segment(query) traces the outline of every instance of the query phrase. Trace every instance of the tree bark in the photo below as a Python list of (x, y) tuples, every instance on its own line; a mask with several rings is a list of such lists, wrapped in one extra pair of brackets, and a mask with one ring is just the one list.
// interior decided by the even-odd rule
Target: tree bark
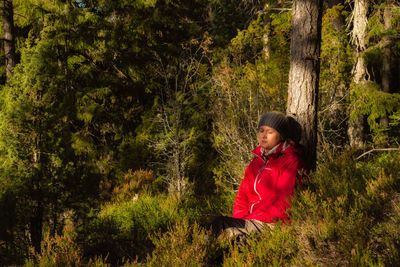
[[(353, 83), (356, 85), (364, 83), (368, 78), (367, 66), (362, 56), (366, 48), (367, 23), (368, 25), (367, 14), (369, 5), (368, 0), (354, 0), (354, 7), (352, 17), (353, 21), (352, 40), (353, 45), (356, 56), (356, 58), (353, 70)], [(349, 120), (348, 129), (348, 135), (349, 139), (350, 147), (356, 148), (360, 148), (364, 146), (364, 119), (362, 115), (358, 115), (356, 120)], [(350, 108), (350, 112), (358, 112), (355, 110)]]
[[(391, 48), (393, 44), (392, 38), (388, 34), (383, 37), (384, 49), (383, 47), (382, 78), (381, 88), (383, 92), (390, 93), (391, 89), (392, 73), (392, 61), (391, 63), (392, 53)], [(391, 28), (391, 16), (392, 0), (387, 0), (383, 15), (384, 23), (384, 29), (387, 33)], [(389, 127), (389, 120), (387, 116), (380, 118), (380, 123), (381, 127)]]
[(269, 31), (263, 34), (263, 48), (264, 60), (267, 61), (270, 59), (271, 50), (270, 47), (270, 33)]
[(305, 149), (305, 161), (310, 169), (315, 169), (316, 165), (317, 125), (318, 87), (319, 81), (320, 59), (321, 24), (322, 14), (322, 0), (293, 0), (292, 16), (291, 51), (291, 58), (289, 76), (288, 101), (287, 104), (287, 115), (292, 117), (300, 124), (302, 131), (300, 143)]
[(16, 64), (16, 57), (15, 48), (14, 33), (13, 10), (13, 5), (12, 0), (4, 0), (3, 18), (4, 34), (4, 46), (5, 56), (6, 74), (6, 78), (8, 81), (11, 75), (12, 71)]
[[(391, 48), (393, 44), (393, 41), (391, 37), (387, 35), (383, 36), (384, 50), (382, 69), (382, 89), (383, 91), (388, 93), (390, 92), (392, 75), (391, 62), (392, 53), (391, 52)], [(392, 2), (391, 0), (387, 0), (386, 2), (386, 6), (384, 10), (383, 19), (384, 17), (384, 30), (388, 32), (391, 28), (391, 8)]]
[[(35, 253), (40, 254), (41, 252), (42, 231), (43, 229), (43, 212), (44, 214), (43, 204), (41, 200), (35, 200), (33, 205), (32, 208), (32, 214), (30, 220), (29, 229), (31, 238), (31, 242), (34, 248), (35, 252)], [(41, 198), (41, 196), (38, 197)]]
[(335, 6), (339, 4), (343, 4), (343, 0), (328, 0), (327, 3), (328, 4), (328, 8), (333, 8), (331, 7)]

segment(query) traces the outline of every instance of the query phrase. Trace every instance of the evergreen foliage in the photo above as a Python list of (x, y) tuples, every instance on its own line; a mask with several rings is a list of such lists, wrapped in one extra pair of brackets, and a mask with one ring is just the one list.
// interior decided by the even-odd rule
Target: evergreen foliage
[(348, 34), (346, 31), (345, 18), (348, 14), (344, 6), (340, 4), (328, 9), (327, 9), (323, 17), (321, 52), (321, 63), (319, 96), (320, 100), (318, 129), (319, 147), (329, 146), (336, 149), (341, 147), (346, 141), (346, 132), (347, 108), (349, 100), (349, 93), (348, 89), (351, 81), (352, 59), (352, 54)]
[[(18, 64), (5, 85), (5, 66), (0, 66), (0, 231), (0, 266), (156, 266), (168, 264), (175, 266), (246, 266), (250, 265), (297, 266), (339, 265), (350, 266), (394, 266), (400, 263), (400, 181), (400, 153), (395, 150), (399, 144), (400, 106), (400, 49), (398, 38), (400, 27), (400, 10), (396, 1), (375, 1), (368, 12), (367, 46), (362, 56), (368, 67), (366, 82), (352, 83), (355, 53), (350, 46), (349, 35), (352, 25), (348, 24), (353, 4), (349, 1), (323, 10), (318, 134), (319, 138), (317, 170), (309, 175), (295, 196), (291, 210), (291, 222), (249, 237), (245, 245), (225, 239), (216, 240), (204, 226), (209, 216), (220, 214), (230, 216), (236, 192), (256, 144), (255, 138), (258, 119), (265, 111), (286, 109), (290, 55), (291, 1), (260, 0), (205, 0), (187, 1), (165, 0), (81, 0), (75, 1), (13, 0)], [(346, 130), (350, 122), (365, 117), (367, 151), (348, 151)], [(383, 91), (385, 76), (389, 77), (390, 90)], [(389, 51), (391, 55), (388, 69), (382, 69)], [(382, 153), (379, 149), (388, 147), (394, 151)]]
[(385, 144), (395, 142), (398, 140), (398, 136), (396, 136), (390, 140), (387, 133), (392, 127), (384, 127), (379, 124), (379, 118), (390, 116), (396, 111), (400, 109), (400, 94), (396, 93), (388, 93), (381, 91), (376, 83), (371, 82), (367, 82), (353, 89), (353, 95), (351, 96), (352, 102), (358, 113), (352, 113), (350, 119), (354, 119), (357, 114), (361, 114), (366, 115), (374, 143), (381, 144)]

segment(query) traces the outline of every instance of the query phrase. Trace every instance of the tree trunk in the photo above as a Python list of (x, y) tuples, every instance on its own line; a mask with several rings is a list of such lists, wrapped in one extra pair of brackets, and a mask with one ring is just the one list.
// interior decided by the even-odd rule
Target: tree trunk
[(343, 4), (343, 0), (328, 0), (327, 3), (328, 4), (328, 8), (333, 8), (331, 7), (335, 6), (339, 4)]
[[(43, 214), (44, 210), (43, 208), (43, 204), (41, 200), (35, 200), (32, 209), (32, 215), (30, 219), (29, 232), (30, 230), (31, 241), (35, 251), (35, 253), (40, 254), (41, 252), (42, 231), (43, 227)], [(41, 198), (41, 196), (38, 197)]]
[(322, 13), (322, 0), (296, 0), (293, 2), (292, 17), (291, 50), (291, 57), (289, 77), (288, 99), (287, 106), (287, 114), (295, 119), (301, 125), (302, 133), (300, 143), (305, 149), (305, 161), (310, 169), (315, 169), (316, 164), (317, 126), (318, 86), (319, 82), (320, 56), (321, 25)]
[[(392, 53), (391, 52), (391, 48), (393, 44), (392, 38), (390, 36), (386, 35), (383, 37), (384, 49), (383, 61), (382, 70), (382, 89), (383, 91), (388, 93), (390, 92), (392, 75), (391, 62)], [(391, 28), (391, 8), (392, 2), (391, 0), (387, 0), (387, 4), (384, 10), (384, 16), (383, 14), (384, 22), (384, 30), (388, 32)]]
[(13, 11), (13, 5), (12, 0), (4, 0), (3, 18), (4, 32), (4, 45), (5, 57), (6, 73), (6, 77), (7, 81), (10, 78), (12, 71), (16, 64), (16, 58), (15, 47), (14, 34)]
[(270, 33), (268, 29), (268, 32), (264, 33), (263, 38), (263, 48), (264, 60), (267, 61), (270, 59), (271, 50), (270, 47)]
[[(366, 48), (366, 33), (368, 21), (367, 18), (368, 7), (369, 5), (368, 0), (354, 0), (354, 7), (352, 16), (353, 22), (352, 40), (354, 47), (356, 58), (355, 64), (353, 70), (353, 83), (356, 85), (360, 84), (366, 81), (368, 74), (367, 70), (367, 66), (362, 56)], [(348, 131), (348, 135), (349, 139), (350, 147), (356, 148), (360, 148), (364, 146), (364, 119), (362, 115), (358, 115), (356, 120), (349, 120)], [(356, 110), (350, 109), (350, 112), (357, 112)]]
[[(34, 115), (40, 119), (35, 119), (33, 123), (34, 127), (36, 133), (33, 142), (34, 146), (34, 150), (32, 156), (32, 169), (35, 170), (33, 174), (31, 191), (32, 211), (30, 219), (29, 231), (30, 231), (31, 242), (34, 248), (36, 254), (41, 254), (41, 246), (43, 226), (45, 208), (44, 199), (44, 195), (42, 186), (43, 172), (44, 168), (43, 163), (43, 159), (41, 151), (42, 135), (41, 131), (43, 122), (39, 112), (36, 111)], [(39, 92), (36, 100), (41, 104), (43, 97), (43, 93)]]
[[(390, 93), (391, 89), (392, 71), (392, 61), (391, 63), (392, 53), (391, 48), (393, 44), (392, 38), (388, 34), (383, 37), (384, 48), (383, 49), (382, 75), (382, 81), (381, 88), (383, 92)], [(384, 29), (387, 33), (391, 28), (391, 16), (392, 0), (387, 0), (383, 15), (384, 23)], [(380, 123), (381, 127), (388, 127), (389, 123), (389, 120), (387, 116), (380, 118)]]

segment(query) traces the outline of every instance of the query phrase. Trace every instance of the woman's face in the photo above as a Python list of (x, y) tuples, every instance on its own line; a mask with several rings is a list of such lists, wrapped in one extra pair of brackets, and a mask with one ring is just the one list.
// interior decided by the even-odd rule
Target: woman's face
[(258, 131), (257, 137), (258, 139), (259, 145), (263, 148), (266, 153), (280, 143), (281, 139), (281, 137), (279, 133), (273, 128), (266, 126), (261, 126)]

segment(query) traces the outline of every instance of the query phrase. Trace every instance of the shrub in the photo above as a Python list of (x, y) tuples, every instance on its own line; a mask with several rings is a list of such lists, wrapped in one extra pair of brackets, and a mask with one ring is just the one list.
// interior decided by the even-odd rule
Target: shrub
[(119, 202), (124, 201), (128, 201), (134, 199), (140, 191), (144, 190), (145, 187), (151, 184), (154, 179), (153, 172), (150, 170), (140, 170), (132, 171), (130, 168), (127, 173), (122, 177), (121, 185), (114, 188), (112, 194), (112, 201)]
[(223, 266), (280, 266), (290, 265), (293, 258), (295, 258), (297, 251), (297, 241), (294, 237), (295, 235), (294, 228), (290, 227), (276, 227), (272, 229), (267, 228), (259, 234), (249, 236), (246, 241), (247, 245), (238, 245), (235, 243), (231, 246), (230, 250), (226, 255), (224, 259)]
[(208, 256), (212, 254), (216, 249), (216, 243), (213, 237), (196, 223), (190, 224), (188, 218), (179, 223), (175, 224), (167, 233), (155, 235), (152, 239), (156, 249), (147, 258), (146, 266), (202, 266), (209, 260)]
[[(95, 256), (102, 256), (105, 262), (116, 264), (122, 264), (126, 261), (143, 261), (150, 256), (155, 248), (160, 253), (161, 247), (160, 243), (163, 235), (171, 235), (175, 228), (172, 226), (178, 227), (181, 232), (191, 236), (190, 231), (194, 231), (191, 227), (196, 226), (198, 231), (204, 231), (199, 225), (206, 223), (208, 215), (225, 214), (230, 214), (232, 207), (233, 199), (231, 195), (220, 195), (209, 197), (193, 197), (179, 198), (164, 194), (153, 196), (144, 191), (137, 199), (115, 202), (111, 202), (103, 206), (101, 210), (93, 215), (92, 219), (80, 232), (81, 241), (85, 244), (84, 249), (86, 258), (95, 258)], [(212, 259), (214, 256), (208, 254), (213, 252), (208, 250), (207, 254), (207, 259)], [(197, 237), (199, 235), (194, 235), (193, 238)]]
[(248, 237), (246, 245), (232, 244), (215, 239), (198, 224), (204, 222), (206, 216), (220, 213), (230, 215), (234, 195), (230, 194), (202, 198), (188, 197), (180, 199), (166, 195), (152, 196), (148, 194), (142, 194), (139, 199), (106, 204), (99, 212), (84, 236), (89, 243), (92, 254), (86, 252), (87, 256), (99, 255), (108, 256), (105, 260), (97, 258), (98, 267), (106, 261), (115, 264), (140, 265), (213, 266), (217, 265), (232, 266), (372, 266), (397, 265), (400, 261), (400, 231), (398, 227), (400, 220), (400, 152), (383, 154), (364, 161), (356, 161), (353, 153), (332, 156), (318, 166), (318, 170), (305, 179), (302, 188), (296, 194), (292, 202), (291, 215), (291, 222), (266, 230), (259, 234)]
[(149, 235), (160, 232), (166, 232), (169, 227), (185, 216), (180, 207), (182, 200), (172, 197), (166, 195), (152, 196), (148, 194), (142, 194), (138, 199), (107, 204), (96, 214), (91, 222), (79, 233), (85, 244), (85, 252), (87, 257), (93, 257), (96, 255), (108, 256), (107, 261), (116, 264), (121, 264), (124, 260), (135, 260), (137, 256), (142, 260), (150, 253), (154, 247)]
[(345, 153), (320, 165), (317, 171), (305, 180), (302, 191), (298, 192), (294, 198), (291, 210), (291, 223), (283, 226), (277, 226), (272, 231), (267, 230), (260, 234), (249, 238), (247, 245), (241, 247), (235, 246), (225, 255), (224, 266), (258, 266), (262, 265), (283, 266), (388, 266), (397, 265), (400, 261), (400, 232), (397, 227), (400, 220), (400, 153), (393, 153), (380, 156), (364, 162), (355, 161), (352, 153)]
[(48, 231), (45, 238), (43, 242), (42, 240), (41, 253), (39, 254), (34, 254), (34, 260), (27, 260), (24, 266), (36, 266), (35, 262), (39, 266), (44, 266), (48, 267), (55, 266), (81, 266), (82, 257), (82, 253), (81, 249), (75, 241), (75, 232), (71, 226), (67, 225), (64, 230), (64, 234), (62, 235), (55, 234), (55, 236), (51, 237)]

